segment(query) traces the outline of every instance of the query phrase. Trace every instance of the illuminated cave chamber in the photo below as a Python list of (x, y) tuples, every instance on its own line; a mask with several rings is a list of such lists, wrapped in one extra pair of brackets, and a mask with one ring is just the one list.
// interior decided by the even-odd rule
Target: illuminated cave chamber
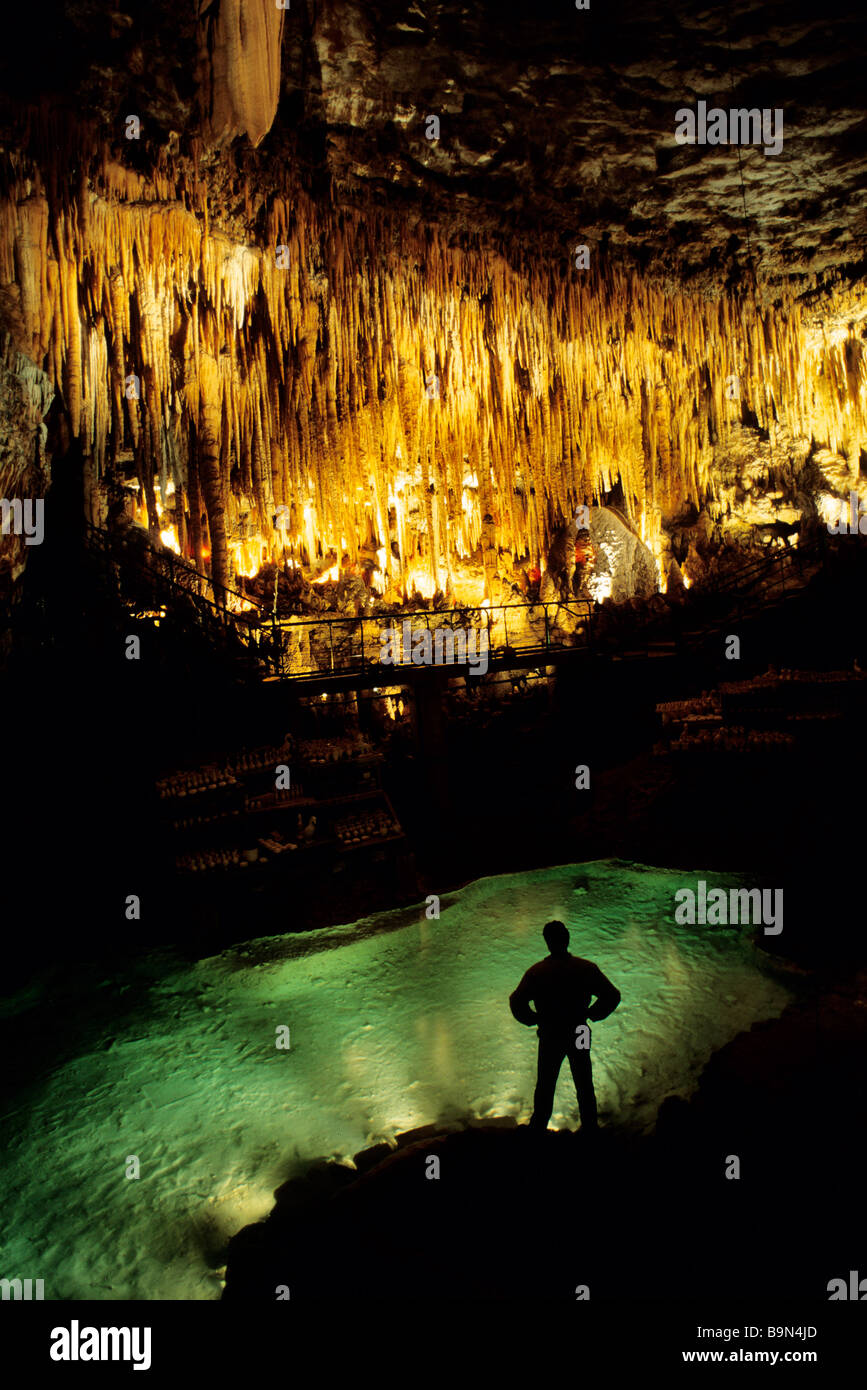
[[(401, 43), (376, 15), (356, 13), (344, 35), (334, 4), (288, 12), (252, 0), (234, 0), (179, 28), (174, 42), (198, 78), (195, 102), (114, 83), (99, 101), (85, 81), (80, 115), (29, 108), (8, 115), (0, 231), (6, 410), (38, 446), (3, 455), (3, 496), (17, 496), (51, 467), (42, 420), (55, 393), (84, 458), (87, 519), (102, 528), (131, 522), (210, 577), (216, 601), (238, 607), (257, 599), (303, 613), (315, 580), (328, 608), (435, 598), (454, 605), (509, 602), (538, 584), (543, 598), (638, 599), (700, 580), (724, 545), (797, 545), (799, 527), (833, 518), (863, 486), (858, 465), (867, 440), (863, 286), (850, 275), (798, 262), (789, 276), (773, 251), (780, 227), (767, 213), (755, 278), (744, 248), (720, 273), (681, 279), (668, 251), (679, 212), (664, 181), (645, 174), (657, 200), (658, 228), (634, 232), (615, 206), (607, 227), (601, 210), (610, 188), (588, 186), (577, 213), (562, 200), (556, 225), (526, 235), (510, 209), (480, 218), (455, 212), (468, 157), (426, 140), (424, 115), (437, 83), (437, 33), (427, 35), (431, 88), (408, 113), (382, 73), (378, 97), (352, 61), (371, 60), (375, 43)], [(117, 16), (118, 70), (165, 72), (161, 49), (143, 55)], [(743, 230), (740, 191), (714, 205), (720, 228)], [(409, 167), (417, 185), (434, 169), (443, 195), (413, 203)], [(747, 204), (762, 175), (752, 151), (745, 160)], [(400, 146), (388, 161), (376, 146), (384, 123)], [(655, 144), (675, 149), (661, 103)], [(316, 57), (318, 87), (303, 86), (304, 55)], [(26, 550), (10, 538), (10, 573), (19, 574)], [(574, 242), (590, 243), (590, 268), (575, 267)], [(574, 523), (582, 506), (591, 508), (589, 532)], [(128, 109), (141, 126), (131, 139)]]

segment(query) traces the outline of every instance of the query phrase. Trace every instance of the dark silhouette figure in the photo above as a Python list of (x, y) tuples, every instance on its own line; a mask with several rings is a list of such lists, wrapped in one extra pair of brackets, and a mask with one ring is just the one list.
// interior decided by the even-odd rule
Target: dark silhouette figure
[[(551, 1116), (556, 1085), (563, 1059), (568, 1056), (578, 1100), (582, 1129), (597, 1129), (597, 1109), (589, 1047), (576, 1046), (576, 1028), (588, 1021), (598, 1021), (610, 1015), (620, 1002), (621, 995), (594, 963), (568, 953), (569, 933), (562, 921), (551, 921), (543, 928), (543, 935), (550, 952), (549, 956), (529, 968), (510, 998), (510, 1008), (517, 1021), (527, 1026), (537, 1025), (539, 1041), (537, 1081), (530, 1129), (545, 1131)], [(535, 1012), (529, 1007), (531, 1001), (536, 1005)]]

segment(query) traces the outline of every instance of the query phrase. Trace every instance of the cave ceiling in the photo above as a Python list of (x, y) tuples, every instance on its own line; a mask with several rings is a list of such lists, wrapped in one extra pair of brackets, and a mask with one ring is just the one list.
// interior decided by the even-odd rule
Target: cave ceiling
[[(352, 0), (216, 0), (199, 8), (160, 1), (118, 9), (96, 1), (24, 8), (0, 61), (0, 310), (5, 371), (18, 381), (28, 421), (55, 400), (84, 456), (86, 512), (102, 523), (109, 479), (136, 477), (143, 525), (191, 559), (206, 557), (220, 585), (274, 553), (274, 515), (283, 515), (293, 556), (372, 547), (399, 584), (421, 563), (436, 587), (455, 558), (483, 553), (488, 583), (503, 551), (539, 558), (574, 507), (616, 493), (625, 517), (659, 550), (661, 524), (719, 494), (721, 441), (744, 423), (805, 453), (819, 444), (854, 476), (867, 446), (864, 262), (867, 141), (863, 80), (867, 27), (857, 6), (758, 0), (706, 8), (694, 3), (539, 4), (356, 3)], [(769, 126), (759, 145), (676, 140), (680, 111), (767, 111)], [(0, 451), (3, 495), (22, 482), (25, 464)], [(36, 463), (48, 464), (42, 425)]]
[[(584, 12), (562, 0), (523, 5), (296, 0), (283, 12), (260, 0), (260, 27), (282, 25), (282, 41), (270, 57), (277, 110), (235, 119), (219, 95), (219, 27), (232, 25), (228, 0), (202, 6), (200, 23), (192, 7), (153, 3), (119, 11), (96, 1), (57, 7), (33, 7), (34, 43), (5, 49), (6, 133), (13, 132), (16, 107), (47, 104), (71, 126), (90, 118), (121, 161), (144, 172), (208, 148), (257, 144), (257, 157), (238, 152), (256, 194), (265, 198), (286, 165), (338, 203), (386, 205), (466, 232), (535, 238), (566, 251), (575, 240), (632, 257), (649, 272), (703, 279), (737, 277), (751, 259), (759, 276), (804, 275), (862, 262), (867, 234), (867, 121), (863, 92), (867, 22), (851, 0), (821, 4), (767, 0), (705, 6), (691, 0), (597, 3)], [(701, 100), (712, 106), (782, 110), (785, 143), (777, 156), (753, 147), (674, 144), (675, 112)], [(237, 233), (240, 208), (226, 188), (211, 214)], [(142, 141), (117, 143), (126, 111), (142, 118)], [(247, 83), (268, 87), (267, 63), (252, 61)], [(439, 139), (425, 138), (430, 115), (440, 119)]]

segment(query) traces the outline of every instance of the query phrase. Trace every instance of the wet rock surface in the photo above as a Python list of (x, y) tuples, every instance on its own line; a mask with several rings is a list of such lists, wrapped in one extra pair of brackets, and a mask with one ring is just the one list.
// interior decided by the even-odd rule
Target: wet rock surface
[[(641, 1139), (618, 1130), (613, 1116), (597, 1135), (552, 1131), (537, 1137), (507, 1117), (452, 1131), (418, 1130), (356, 1158), (360, 1176), (338, 1164), (319, 1166), (279, 1191), (269, 1219), (241, 1231), (230, 1244), (224, 1299), (275, 1301), (282, 1286), (292, 1299), (533, 1299), (573, 1301), (584, 1284), (591, 1300), (714, 1297), (826, 1299), (828, 1281), (847, 1272), (864, 1243), (865, 1218), (850, 1208), (867, 1134), (867, 1113), (859, 1060), (867, 1043), (867, 977), (846, 978), (789, 1007), (779, 1019), (755, 1026), (713, 1056), (691, 1101), (673, 1097), (661, 1106), (655, 1136)], [(726, 1177), (733, 1156), (739, 1160), (740, 1178)], [(440, 1176), (430, 1178), (434, 1159)]]
[(657, 567), (652, 553), (616, 513), (607, 508), (591, 508), (590, 513), (590, 537), (596, 556), (587, 580), (590, 591), (599, 599), (610, 597), (613, 602), (620, 603), (632, 598), (647, 599), (658, 591)]

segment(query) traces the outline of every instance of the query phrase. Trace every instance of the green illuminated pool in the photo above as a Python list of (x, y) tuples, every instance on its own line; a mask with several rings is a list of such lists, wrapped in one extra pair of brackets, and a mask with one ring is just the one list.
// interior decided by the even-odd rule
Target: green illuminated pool
[[(622, 992), (621, 1008), (593, 1030), (593, 1060), (602, 1122), (647, 1129), (666, 1095), (689, 1093), (711, 1053), (753, 1022), (780, 1014), (792, 994), (762, 962), (741, 929), (675, 925), (674, 893), (697, 876), (614, 862), (595, 862), (481, 880), (442, 900), (440, 920), (426, 920), (423, 906), (305, 935), (268, 937), (192, 965), (170, 961), (137, 968), (150, 981), (143, 1008), (135, 970), (128, 977), (139, 1004), (98, 1031), (5, 1119), (6, 1148), (0, 1185), (7, 1226), (1, 1275), (45, 1279), (45, 1298), (214, 1298), (220, 1295), (221, 1252), (234, 1230), (268, 1213), (274, 1188), (312, 1157), (350, 1155), (383, 1137), (418, 1124), (473, 1115), (529, 1116), (535, 1072), (535, 1033), (512, 1020), (507, 998), (528, 966), (545, 953), (540, 930), (549, 918), (562, 918), (572, 931), (571, 951), (594, 959)], [(568, 1069), (563, 1067), (552, 1124), (578, 1123)], [(745, 880), (702, 872), (709, 885), (736, 886)], [(140, 1160), (140, 1179), (125, 1176), (132, 1155)], [(289, 1051), (274, 1046), (283, 1027), (290, 1029)]]

